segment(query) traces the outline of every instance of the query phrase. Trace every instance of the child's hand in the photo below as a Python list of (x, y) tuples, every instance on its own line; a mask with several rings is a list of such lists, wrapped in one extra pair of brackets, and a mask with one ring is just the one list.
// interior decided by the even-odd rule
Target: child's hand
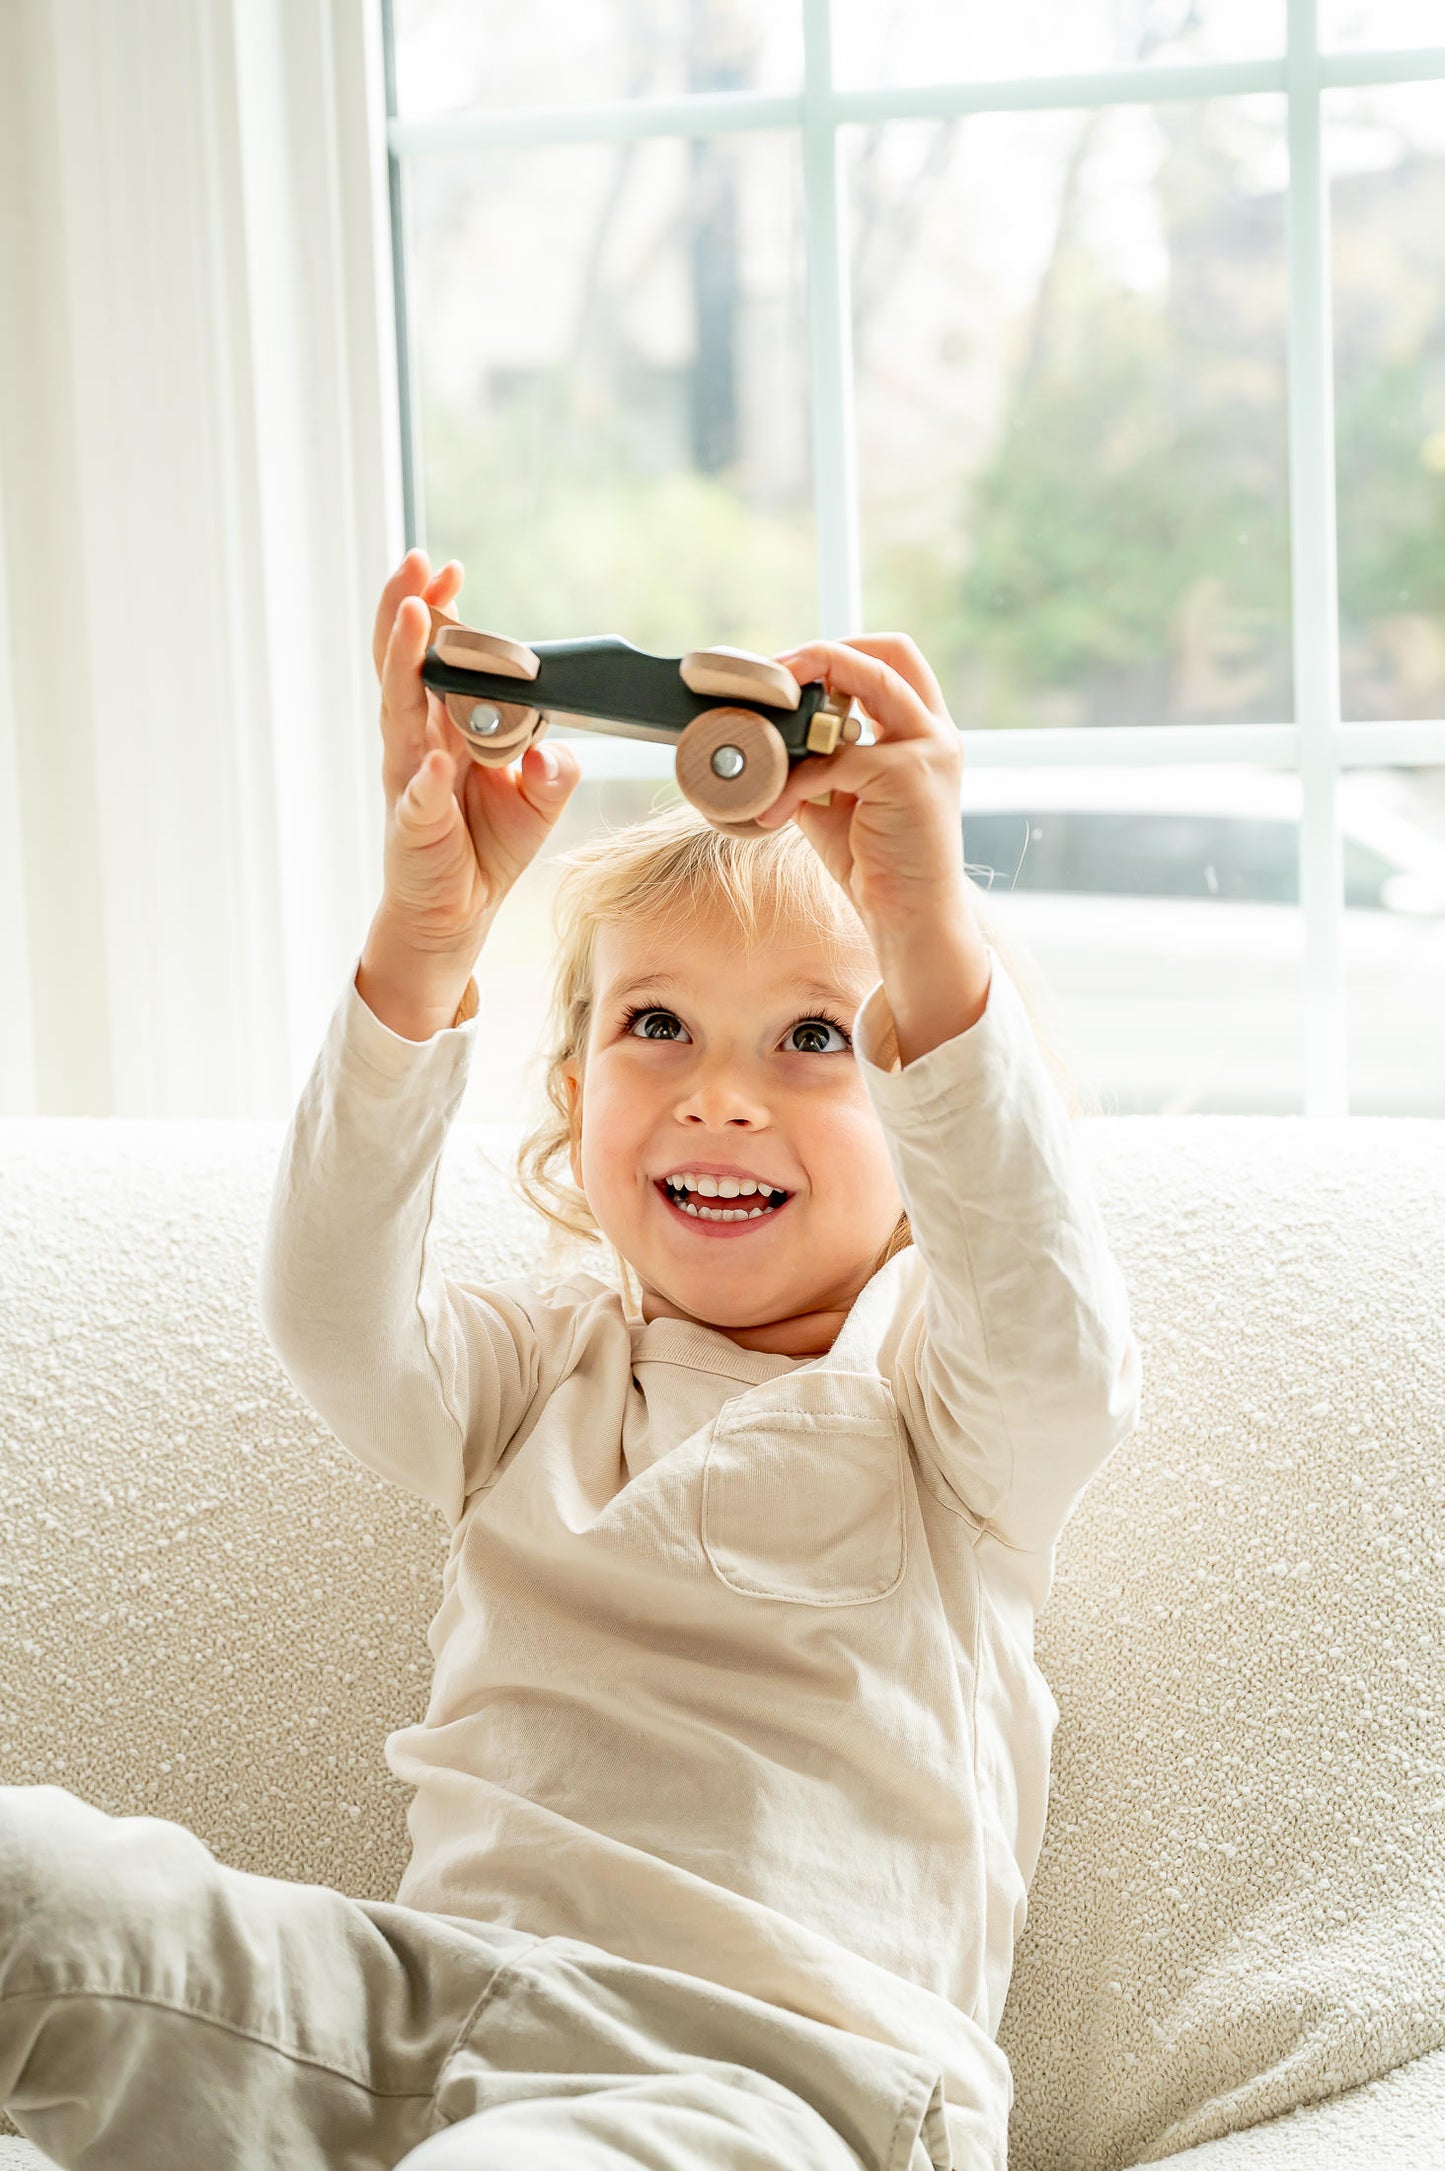
[[(905, 634), (887, 633), (834, 643), (816, 642), (778, 656), (804, 685), (822, 678), (832, 690), (857, 697), (873, 725), (875, 743), (844, 745), (828, 758), (809, 758), (793, 765), (780, 797), (758, 821), (770, 830), (793, 816), (868, 928), (922, 923), (967, 901), (960, 805), (963, 746), (935, 676), (914, 642)], [(833, 792), (829, 806), (807, 804), (827, 788)]]
[(565, 745), (529, 747), (518, 764), (491, 768), (470, 760), (466, 739), (419, 673), (431, 637), (429, 604), (446, 610), (462, 584), (463, 568), (453, 560), (433, 577), (424, 551), (410, 551), (382, 590), (374, 627), (374, 659), (382, 690), (383, 782), (387, 807), (384, 858), (384, 909), (394, 930), (426, 952), (474, 959), (501, 900), (543, 844), (581, 775), (576, 755)]

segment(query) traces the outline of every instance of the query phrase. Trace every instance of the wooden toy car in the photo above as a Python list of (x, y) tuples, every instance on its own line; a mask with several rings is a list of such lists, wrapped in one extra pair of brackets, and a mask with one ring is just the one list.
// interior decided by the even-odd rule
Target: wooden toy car
[[(420, 675), (444, 700), (449, 717), (466, 738), (471, 758), (490, 766), (515, 762), (555, 721), (591, 730), (674, 743), (678, 788), (715, 828), (737, 834), (760, 834), (755, 817), (774, 803), (795, 761), (816, 759), (822, 782), (826, 757), (862, 736), (864, 716), (853, 697), (831, 692), (821, 680), (801, 686), (785, 664), (729, 646), (692, 651), (676, 659), (648, 654), (617, 635), (522, 644), (503, 635), (471, 629), (432, 606), (432, 638)], [(831, 794), (824, 789), (816, 803), (828, 804)]]

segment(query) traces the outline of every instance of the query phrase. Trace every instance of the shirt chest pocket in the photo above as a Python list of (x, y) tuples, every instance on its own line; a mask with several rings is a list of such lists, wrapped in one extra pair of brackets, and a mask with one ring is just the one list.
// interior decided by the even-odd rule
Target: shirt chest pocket
[(885, 1598), (901, 1584), (906, 1564), (903, 1428), (890, 1390), (879, 1376), (823, 1373), (810, 1376), (806, 1407), (795, 1386), (791, 1400), (767, 1399), (754, 1390), (725, 1405), (712, 1426), (702, 1470), (701, 1542), (719, 1580), (742, 1594), (822, 1606), (854, 1604)]

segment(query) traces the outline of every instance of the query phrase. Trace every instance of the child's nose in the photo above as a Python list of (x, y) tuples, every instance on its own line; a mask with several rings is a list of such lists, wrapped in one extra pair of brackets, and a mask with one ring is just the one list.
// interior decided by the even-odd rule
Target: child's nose
[(766, 1100), (756, 1082), (749, 1079), (744, 1066), (724, 1063), (710, 1069), (707, 1074), (692, 1081), (679, 1103), (677, 1112), (681, 1121), (691, 1121), (715, 1128), (725, 1125), (755, 1126), (768, 1120)]

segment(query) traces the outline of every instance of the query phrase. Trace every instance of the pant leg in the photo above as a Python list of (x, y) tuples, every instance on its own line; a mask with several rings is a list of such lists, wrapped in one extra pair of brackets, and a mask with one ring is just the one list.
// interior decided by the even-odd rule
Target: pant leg
[(0, 2098), (19, 2130), (67, 2171), (388, 2171), (405, 2160), (409, 2171), (633, 2171), (857, 2171), (974, 2171), (949, 2153), (939, 2075), (925, 2060), (690, 1976), (621, 1959), (592, 1946), (249, 1874), (219, 1863), (196, 1834), (163, 1819), (111, 1816), (59, 1787), (0, 1787)]
[(67, 2171), (389, 2171), (435, 2127), (434, 2089), (460, 2030), (497, 1971), (538, 1940), (508, 1927), (472, 1923), (237, 1870), (218, 1861), (199, 1837), (172, 1821), (110, 1815), (56, 1786), (0, 1787), (0, 2100), (21, 2132)]
[[(864, 2161), (804, 2103), (782, 2091), (773, 2096), (740, 2085), (737, 2075), (714, 2071), (622, 2080), (594, 2076), (587, 2092), (564, 2097), (540, 2095), (502, 2104), (449, 2125), (405, 2158), (399, 2171), (753, 2171), (859, 2171)], [(916, 2161), (928, 2171), (926, 2156)]]
[(552, 1936), (538, 1941), (491, 1980), (437, 2079), (435, 2134), (404, 2159), (398, 2171), (705, 2171), (947, 2171), (987, 2171), (982, 2155), (956, 2164), (946, 2124), (942, 2077), (926, 2059), (690, 1975), (630, 1961), (578, 1940)]

